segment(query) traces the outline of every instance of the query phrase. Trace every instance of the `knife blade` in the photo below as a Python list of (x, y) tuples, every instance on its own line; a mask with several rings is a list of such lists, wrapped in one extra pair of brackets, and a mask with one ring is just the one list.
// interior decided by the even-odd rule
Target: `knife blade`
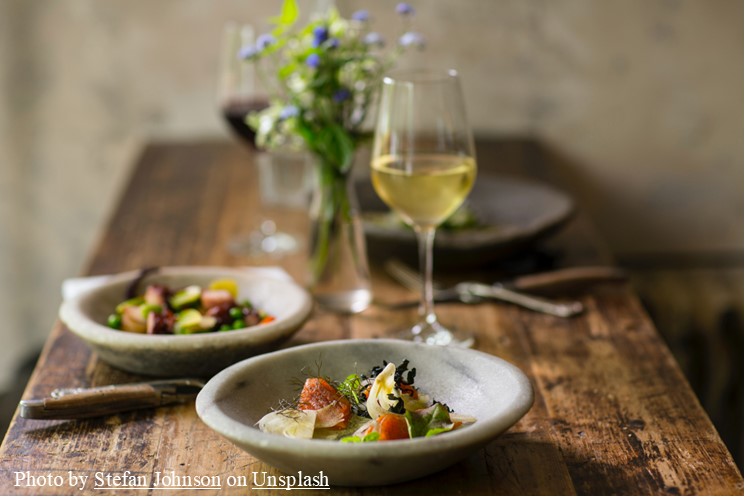
[[(571, 291), (598, 283), (625, 281), (628, 275), (622, 269), (610, 266), (585, 266), (580, 267), (566, 268), (517, 277), (511, 281), (497, 282), (491, 285), (492, 291), (486, 292), (488, 284), (481, 287), (481, 295), (459, 289), (457, 285), (450, 288), (435, 291), (434, 300), (435, 304), (448, 303), (463, 303), (470, 304), (483, 302), (487, 298), (502, 300), (514, 301), (515, 292), (528, 292), (541, 295)], [(392, 310), (412, 308), (421, 304), (418, 300), (389, 303), (376, 302), (377, 304)], [(502, 299), (503, 295), (509, 298)]]
[(204, 385), (202, 380), (190, 378), (186, 379), (164, 380), (139, 383), (112, 385), (89, 388), (55, 390), (47, 398), (20, 400), (20, 416), (26, 419), (80, 419), (104, 416), (127, 411), (185, 403), (195, 398)]
[(545, 294), (543, 293), (565, 292), (580, 289), (592, 284), (610, 282), (618, 282), (625, 281), (628, 276), (624, 270), (611, 266), (582, 266), (566, 268), (520, 276), (510, 281), (502, 283), (498, 282), (494, 285), (501, 286), (514, 290)]

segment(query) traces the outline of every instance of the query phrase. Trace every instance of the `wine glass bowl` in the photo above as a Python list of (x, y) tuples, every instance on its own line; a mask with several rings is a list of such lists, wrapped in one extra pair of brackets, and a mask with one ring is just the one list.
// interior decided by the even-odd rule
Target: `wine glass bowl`
[(436, 227), (448, 218), (463, 202), (472, 188), (476, 175), (476, 160), (472, 134), (468, 124), (458, 75), (455, 70), (445, 72), (419, 71), (393, 74), (384, 78), (371, 162), (371, 178), (374, 188), (383, 201), (414, 229), (418, 240), (421, 270), (423, 277), (419, 322), (400, 337), (437, 345), (472, 346), (474, 339), (462, 331), (449, 329), (440, 323), (434, 311), (432, 281), (432, 248)]
[(255, 44), (255, 33), (252, 25), (231, 22), (224, 26), (220, 59), (219, 78), (217, 92), (218, 105), (222, 116), (234, 134), (251, 147), (255, 147), (255, 132), (246, 122), (246, 116), (252, 112), (261, 110), (269, 106), (268, 97), (258, 87), (254, 64), (246, 64), (239, 55), (242, 48)]
[(410, 225), (423, 228), (436, 227), (446, 220), (463, 202), (473, 185), (476, 171), (474, 158), (470, 157), (441, 153), (417, 154), (408, 157), (384, 156), (376, 160), (371, 176), (375, 188), (383, 200), (396, 211)]
[[(222, 116), (234, 135), (251, 148), (257, 169), (260, 199), (262, 210), (267, 208), (296, 207), (297, 200), (305, 197), (308, 187), (309, 166), (307, 155), (291, 151), (262, 152), (256, 149), (255, 132), (246, 121), (248, 115), (269, 106), (268, 96), (259, 83), (254, 64), (244, 60), (239, 56), (242, 50), (255, 45), (255, 32), (252, 25), (231, 22), (224, 27), (220, 63), (217, 101)], [(276, 223), (264, 214), (257, 229), (250, 232), (236, 235), (228, 243), (228, 250), (236, 255), (281, 257), (299, 249), (300, 242), (297, 236), (280, 230)]]

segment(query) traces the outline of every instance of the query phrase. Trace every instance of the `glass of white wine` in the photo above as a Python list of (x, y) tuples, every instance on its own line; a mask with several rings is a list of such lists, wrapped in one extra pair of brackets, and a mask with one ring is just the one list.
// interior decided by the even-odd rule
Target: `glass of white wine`
[(394, 74), (384, 78), (371, 161), (371, 178), (377, 194), (414, 229), (418, 239), (420, 266), (423, 280), (419, 321), (410, 329), (403, 332), (399, 337), (436, 345), (473, 346), (474, 338), (460, 330), (450, 330), (439, 322), (434, 311), (432, 277), (432, 251), (436, 228), (452, 214), (463, 202), (472, 188), (476, 175), (476, 164), (473, 137), (467, 121), (464, 102), (457, 71), (451, 70), (444, 72), (418, 71)]

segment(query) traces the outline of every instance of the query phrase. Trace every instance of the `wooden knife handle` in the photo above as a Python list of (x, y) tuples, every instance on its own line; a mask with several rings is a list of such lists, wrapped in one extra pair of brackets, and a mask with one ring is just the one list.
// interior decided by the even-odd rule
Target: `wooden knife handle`
[(562, 269), (518, 277), (512, 281), (510, 288), (537, 293), (545, 293), (571, 291), (575, 291), (597, 283), (626, 281), (627, 277), (626, 272), (618, 268), (607, 266), (588, 266)]
[(159, 406), (163, 404), (162, 391), (147, 383), (128, 385), (119, 385), (115, 387), (103, 387), (88, 389), (66, 394), (59, 397), (49, 397), (42, 399), (21, 402), (21, 416), (36, 419), (76, 419), (101, 416), (131, 410)]

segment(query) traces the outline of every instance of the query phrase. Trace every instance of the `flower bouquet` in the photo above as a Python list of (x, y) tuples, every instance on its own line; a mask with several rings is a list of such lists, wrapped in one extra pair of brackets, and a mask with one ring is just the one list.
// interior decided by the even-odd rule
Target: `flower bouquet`
[(318, 168), (316, 194), (313, 202), (310, 265), (311, 286), (318, 300), (332, 309), (356, 313), (366, 308), (371, 298), (364, 237), (348, 179), (357, 149), (372, 137), (372, 133), (364, 126), (375, 102), (383, 74), (392, 67), (399, 55), (408, 47), (423, 47), (423, 36), (406, 29), (414, 12), (410, 5), (402, 3), (397, 6), (404, 27), (396, 45), (387, 51), (382, 36), (371, 29), (371, 20), (368, 11), (357, 11), (347, 20), (334, 9), (312, 18), (305, 26), (296, 27), (299, 11), (295, 0), (285, 0), (279, 16), (273, 19), (274, 30), (258, 37), (256, 43), (241, 49), (240, 57), (255, 64), (260, 79), (270, 94), (270, 106), (248, 116), (248, 123), (256, 132), (256, 146), (270, 150), (284, 147), (307, 150), (315, 157)]

